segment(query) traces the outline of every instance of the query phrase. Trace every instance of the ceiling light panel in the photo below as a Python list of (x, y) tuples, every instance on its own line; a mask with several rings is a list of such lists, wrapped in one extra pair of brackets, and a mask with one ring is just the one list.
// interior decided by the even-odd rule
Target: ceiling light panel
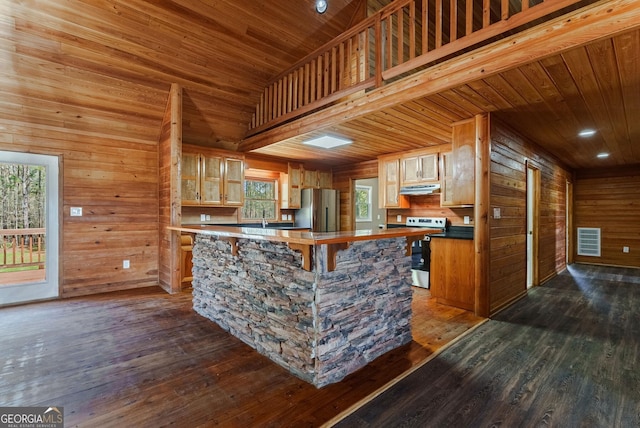
[(345, 145), (351, 144), (353, 142), (346, 139), (330, 136), (324, 136), (303, 142), (304, 145), (307, 145), (321, 148), (328, 149)]

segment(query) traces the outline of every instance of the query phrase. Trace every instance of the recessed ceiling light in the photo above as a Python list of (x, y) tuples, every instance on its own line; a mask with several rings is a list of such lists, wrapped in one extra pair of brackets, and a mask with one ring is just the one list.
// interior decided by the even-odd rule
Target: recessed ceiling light
[(581, 137), (585, 138), (590, 137), (596, 134), (596, 131), (592, 129), (585, 129), (581, 131), (580, 131), (578, 135)]
[(303, 144), (327, 149), (349, 144), (353, 143), (352, 141), (344, 139), (331, 136), (325, 136), (317, 138), (307, 141), (303, 142)]
[(317, 0), (316, 3), (316, 10), (319, 14), (323, 14), (327, 9), (327, 7), (328, 5), (326, 0)]
[(596, 156), (599, 158), (605, 158), (609, 157), (609, 153), (606, 153), (602, 152), (604, 153), (600, 153)]

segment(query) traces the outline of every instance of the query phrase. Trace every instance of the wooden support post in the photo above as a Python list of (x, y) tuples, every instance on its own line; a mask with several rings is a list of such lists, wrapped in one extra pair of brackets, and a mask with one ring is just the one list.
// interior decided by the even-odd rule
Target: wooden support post
[(486, 115), (477, 115), (476, 120), (476, 139), (475, 180), (475, 199), (474, 210), (475, 224), (474, 228), (475, 272), (475, 304), (474, 311), (477, 316), (486, 317), (490, 316), (490, 301), (491, 297), (489, 291), (490, 283), (490, 259), (489, 255), (490, 245), (489, 211), (490, 201), (490, 117)]

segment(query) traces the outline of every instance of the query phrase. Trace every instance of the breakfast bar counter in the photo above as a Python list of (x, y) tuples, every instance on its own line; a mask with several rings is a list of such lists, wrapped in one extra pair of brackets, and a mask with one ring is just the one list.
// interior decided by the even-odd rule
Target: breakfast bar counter
[(195, 234), (193, 249), (193, 303), (195, 312), (210, 319), (261, 353), (299, 377), (319, 387), (339, 381), (384, 353), (411, 341), (411, 243), (430, 232), (422, 228), (409, 228), (327, 233), (292, 230), (215, 226), (185, 225), (169, 229)]

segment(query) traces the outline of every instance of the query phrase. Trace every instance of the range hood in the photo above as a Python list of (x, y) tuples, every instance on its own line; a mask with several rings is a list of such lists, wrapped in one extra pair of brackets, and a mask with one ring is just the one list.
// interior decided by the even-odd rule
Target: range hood
[(427, 195), (439, 192), (440, 188), (440, 184), (419, 184), (421, 185), (405, 186), (400, 188), (400, 195)]

